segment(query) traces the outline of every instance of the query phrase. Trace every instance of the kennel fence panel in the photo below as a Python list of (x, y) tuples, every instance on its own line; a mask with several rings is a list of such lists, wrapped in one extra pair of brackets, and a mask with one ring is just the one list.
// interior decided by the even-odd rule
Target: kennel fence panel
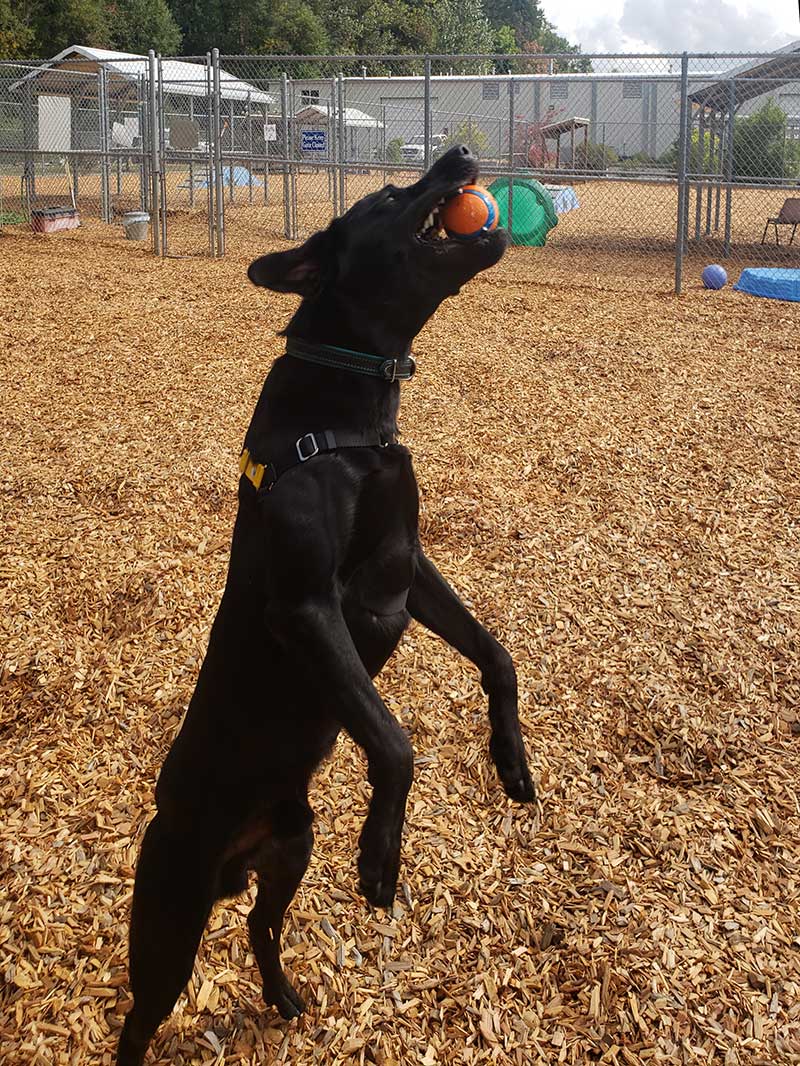
[(572, 278), (665, 286), (702, 260), (797, 265), (800, 239), (781, 219), (784, 201), (800, 197), (800, 58), (787, 50), (769, 55), (614, 56), (606, 55), (442, 56), (199, 56), (103, 63), (71, 58), (66, 67), (35, 61), (0, 64), (0, 193), (7, 218), (24, 220), (35, 207), (75, 203), (85, 224), (116, 224), (129, 209), (152, 212), (154, 244), (162, 254), (223, 254), (226, 249), (244, 255), (280, 238), (300, 240), (388, 181), (408, 184), (452, 143), (467, 143), (480, 160), (482, 182), (506, 184), (505, 216), (513, 232), (526, 195), (524, 183), (538, 182), (551, 198), (556, 221), (530, 263), (535, 270), (566, 269)]

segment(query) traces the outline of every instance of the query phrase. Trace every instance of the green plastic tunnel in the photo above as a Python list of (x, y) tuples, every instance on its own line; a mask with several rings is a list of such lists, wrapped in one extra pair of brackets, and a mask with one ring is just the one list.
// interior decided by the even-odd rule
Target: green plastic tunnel
[(513, 179), (512, 228), (508, 226), (509, 178), (499, 178), (489, 186), (489, 190), (497, 201), (499, 210), (500, 225), (508, 230), (513, 244), (539, 247), (544, 246), (549, 231), (557, 224), (558, 220), (551, 195), (544, 186), (534, 179), (520, 178)]

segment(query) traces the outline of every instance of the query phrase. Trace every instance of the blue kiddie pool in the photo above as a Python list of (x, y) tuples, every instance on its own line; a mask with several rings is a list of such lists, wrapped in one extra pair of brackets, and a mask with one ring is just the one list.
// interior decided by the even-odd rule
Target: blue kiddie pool
[(734, 286), (735, 290), (752, 294), (758, 296), (782, 300), (800, 302), (800, 269), (780, 268), (746, 268), (742, 272), (738, 281)]

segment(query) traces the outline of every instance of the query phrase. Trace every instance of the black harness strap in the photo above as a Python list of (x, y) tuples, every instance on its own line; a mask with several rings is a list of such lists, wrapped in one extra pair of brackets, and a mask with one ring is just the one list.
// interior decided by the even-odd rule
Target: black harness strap
[(308, 432), (296, 440), (293, 445), (285, 447), (274, 452), (269, 462), (261, 463), (252, 457), (247, 448), (243, 449), (239, 462), (240, 471), (253, 485), (256, 490), (263, 488), (269, 491), (281, 475), (294, 466), (304, 463), (320, 454), (332, 452), (343, 448), (388, 446), (397, 442), (394, 436), (387, 440), (375, 432), (352, 432), (328, 430)]
[[(283, 446), (275, 451), (266, 462), (260, 462), (252, 456), (247, 448), (242, 449), (239, 462), (240, 472), (252, 483), (256, 490), (263, 488), (269, 491), (283, 473), (295, 465), (302, 464), (319, 454), (332, 452), (344, 448), (385, 446), (396, 443), (396, 433), (386, 440), (376, 432), (353, 432), (326, 429), (306, 433), (290, 445)], [(373, 377), (389, 382), (410, 379), (417, 365), (410, 353), (400, 358), (391, 359), (329, 345), (317, 344), (295, 337), (288, 337), (286, 347), (286, 354), (311, 363)]]

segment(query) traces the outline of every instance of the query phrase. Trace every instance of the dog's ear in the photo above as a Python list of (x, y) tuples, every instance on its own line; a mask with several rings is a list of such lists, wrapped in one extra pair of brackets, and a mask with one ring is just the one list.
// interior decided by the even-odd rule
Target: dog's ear
[(331, 273), (333, 256), (329, 231), (321, 231), (312, 235), (303, 245), (286, 251), (269, 254), (254, 261), (248, 269), (248, 277), (253, 284), (280, 292), (292, 292), (304, 297), (312, 295), (320, 289), (323, 279)]

